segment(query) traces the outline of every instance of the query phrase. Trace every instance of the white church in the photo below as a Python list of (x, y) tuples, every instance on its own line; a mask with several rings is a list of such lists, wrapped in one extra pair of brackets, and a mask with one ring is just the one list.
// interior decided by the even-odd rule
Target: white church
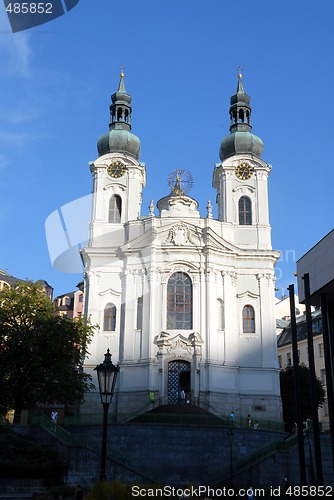
[[(121, 417), (152, 408), (152, 395), (155, 405), (178, 404), (181, 390), (188, 392), (191, 403), (214, 413), (226, 415), (233, 411), (244, 417), (250, 413), (255, 418), (277, 419), (281, 418), (281, 408), (274, 308), (274, 267), (280, 254), (272, 249), (269, 219), (267, 183), (271, 168), (261, 157), (263, 146), (262, 140), (252, 133), (250, 97), (245, 93), (240, 73), (238, 77), (237, 90), (230, 100), (230, 133), (221, 140), (220, 161), (213, 168), (213, 185), (217, 192), (218, 220), (212, 217), (212, 205), (208, 202), (206, 218), (200, 216), (197, 202), (187, 194), (191, 179), (187, 171), (179, 170), (172, 173), (170, 194), (158, 201), (156, 206), (151, 202), (148, 215), (141, 216), (142, 191), (146, 183), (146, 167), (140, 160), (140, 141), (131, 131), (131, 97), (126, 91), (122, 72), (118, 88), (111, 98), (109, 131), (98, 140), (98, 158), (90, 164), (93, 181), (93, 202), (88, 246), (80, 252), (85, 268), (85, 311), (92, 324), (98, 324), (84, 369), (94, 375), (94, 367), (103, 361), (105, 352), (110, 348), (113, 364), (119, 364), (120, 372), (111, 410)], [(83, 411), (97, 411), (100, 401), (97, 390), (87, 394)]]

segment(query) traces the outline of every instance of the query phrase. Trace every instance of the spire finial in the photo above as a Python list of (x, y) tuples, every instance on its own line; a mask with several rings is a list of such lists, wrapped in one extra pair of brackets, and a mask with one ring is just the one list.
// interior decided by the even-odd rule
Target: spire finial
[(241, 81), (243, 74), (242, 76), (241, 70), (242, 72), (242, 68), (240, 65), (238, 68), (238, 73), (239, 71), (238, 75), (238, 79), (240, 79)]
[(125, 93), (126, 93), (126, 91), (124, 83), (124, 67), (122, 64), (120, 67), (121, 72), (120, 73), (120, 79), (118, 89), (118, 91)]

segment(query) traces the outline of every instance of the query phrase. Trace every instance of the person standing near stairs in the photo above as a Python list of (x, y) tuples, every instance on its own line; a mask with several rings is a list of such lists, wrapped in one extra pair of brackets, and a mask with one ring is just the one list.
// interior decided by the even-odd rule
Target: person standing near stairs
[(55, 432), (56, 432), (57, 422), (58, 416), (58, 412), (55, 410), (54, 409), (51, 413), (51, 430)]

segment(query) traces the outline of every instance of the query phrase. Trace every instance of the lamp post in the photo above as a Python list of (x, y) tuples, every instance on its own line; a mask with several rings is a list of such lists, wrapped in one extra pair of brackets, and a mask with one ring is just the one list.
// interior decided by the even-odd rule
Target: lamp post
[(232, 458), (232, 447), (234, 435), (233, 429), (231, 425), (227, 433), (228, 440), (229, 444), (230, 452), (230, 486), (233, 487), (233, 477)]
[(101, 453), (101, 458), (100, 477), (101, 481), (106, 480), (106, 455), (107, 435), (108, 411), (113, 395), (117, 377), (119, 371), (119, 367), (114, 365), (111, 360), (111, 354), (108, 348), (103, 362), (94, 368), (97, 372), (99, 386), (99, 390), (104, 413), (103, 422), (102, 448)]

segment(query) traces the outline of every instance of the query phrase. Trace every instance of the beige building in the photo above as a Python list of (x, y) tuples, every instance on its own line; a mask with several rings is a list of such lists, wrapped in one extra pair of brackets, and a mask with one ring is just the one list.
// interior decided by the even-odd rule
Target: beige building
[[(275, 297), (275, 307), (276, 329), (277, 336), (281, 333), (285, 327), (289, 326), (291, 318), (290, 313), (290, 297), (285, 295), (281, 298)], [(298, 295), (295, 295), (295, 311), (296, 317), (303, 315), (305, 311), (305, 306), (299, 303)]]
[(70, 292), (60, 295), (55, 298), (54, 303), (56, 310), (56, 314), (60, 316), (65, 316), (71, 319), (80, 317), (83, 315), (84, 299), (84, 293), (81, 286), (81, 282), (77, 285), (79, 289), (73, 292)]
[[(19, 278), (13, 276), (8, 273), (7, 271), (0, 269), (0, 291), (7, 287), (13, 286), (16, 283), (20, 281), (26, 281)], [(39, 280), (35, 283), (41, 286), (50, 300), (52, 300), (53, 294), (53, 288), (44, 280)]]

